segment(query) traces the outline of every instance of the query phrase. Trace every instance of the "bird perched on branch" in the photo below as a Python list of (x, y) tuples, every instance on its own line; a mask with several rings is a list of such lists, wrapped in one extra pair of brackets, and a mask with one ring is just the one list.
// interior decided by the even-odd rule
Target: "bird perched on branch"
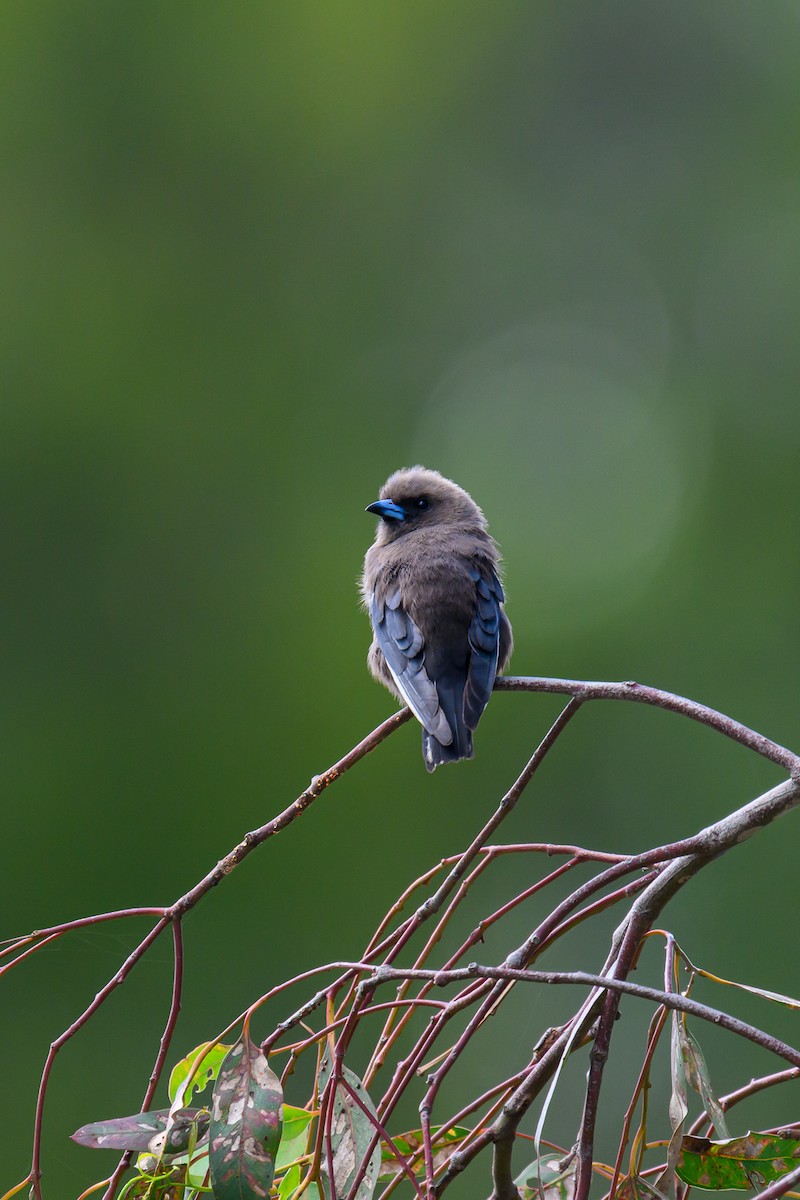
[(512, 651), (512, 630), (503, 609), (504, 595), (499, 576), (499, 550), (487, 530), (485, 516), (466, 491), (436, 471), (417, 466), (393, 473), (380, 491), (380, 498), (365, 509), (380, 518), (374, 543), (366, 554), (361, 589), (375, 635), (367, 660), (372, 674), (413, 711), (423, 728), (423, 756), (428, 772), (440, 764), (474, 756), (472, 734), (490, 698), (496, 675), (506, 667)]

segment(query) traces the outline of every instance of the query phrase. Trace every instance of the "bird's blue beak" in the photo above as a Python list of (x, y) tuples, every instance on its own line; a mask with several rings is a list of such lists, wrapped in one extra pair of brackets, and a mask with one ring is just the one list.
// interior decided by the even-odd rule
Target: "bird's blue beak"
[(374, 502), (367, 506), (365, 511), (373, 513), (387, 521), (402, 521), (406, 519), (406, 514), (403, 508), (390, 499), (385, 499)]

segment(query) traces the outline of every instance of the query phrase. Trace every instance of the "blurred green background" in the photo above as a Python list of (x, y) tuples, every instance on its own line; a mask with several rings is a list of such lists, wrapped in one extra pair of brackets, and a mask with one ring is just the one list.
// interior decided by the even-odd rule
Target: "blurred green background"
[[(294, 0), (289, 4), (106, 5), (25, 0), (0, 14), (2, 485), (4, 492), (2, 936), (95, 912), (175, 900), (248, 830), (269, 819), (394, 708), (364, 668), (369, 635), (354, 583), (375, 523), (363, 510), (392, 469), (419, 461), (452, 476), (476, 496), (504, 550), (516, 673), (640, 680), (705, 701), (797, 750), (800, 301), (800, 25), (793, 1), (550, 2)], [(476, 761), (426, 776), (416, 726), (407, 726), (213, 892), (187, 921), (186, 993), (171, 1063), (276, 982), (328, 959), (356, 955), (394, 897), (428, 865), (468, 844), (559, 709), (553, 697), (497, 695), (478, 730)], [(688, 834), (778, 781), (778, 773), (720, 737), (658, 712), (611, 704), (585, 709), (514, 814), (504, 839), (572, 841), (630, 851)], [(136, 1110), (158, 1045), (170, 988), (170, 946), (165, 939), (56, 1062), (45, 1119), (45, 1194), (71, 1198), (115, 1161), (66, 1140), (80, 1123)], [(665, 918), (689, 953), (708, 969), (781, 991), (800, 991), (790, 938), (797, 902), (798, 823), (790, 817), (703, 873)], [(27, 1171), (36, 1086), (48, 1044), (82, 1011), (146, 928), (132, 921), (83, 932), (50, 947), (3, 982), (2, 1190)], [(454, 1079), (446, 1108), (526, 1061), (534, 1041), (578, 996), (528, 991)], [(613, 1045), (608, 1097), (624, 1104), (649, 1014), (628, 1002)], [(699, 1030), (721, 1092), (775, 1066), (770, 1059)], [(585, 1059), (567, 1071), (545, 1134), (571, 1145), (580, 1108)], [(473, 903), (471, 925), (536, 875), (523, 861), (491, 872)], [(797, 1017), (705, 987), (696, 994), (798, 1041)], [(742, 1108), (736, 1130), (798, 1117), (799, 1085)], [(578, 935), (544, 965), (599, 968), (614, 914), (599, 933)], [(553, 901), (541, 896), (481, 949), (493, 961), (519, 942)], [(478, 1198), (489, 1192), (486, 1162), (457, 1191)], [(638, 976), (662, 977), (655, 947)], [(666, 1130), (665, 1092), (650, 1101)], [(264, 1012), (262, 1036), (287, 1009)]]

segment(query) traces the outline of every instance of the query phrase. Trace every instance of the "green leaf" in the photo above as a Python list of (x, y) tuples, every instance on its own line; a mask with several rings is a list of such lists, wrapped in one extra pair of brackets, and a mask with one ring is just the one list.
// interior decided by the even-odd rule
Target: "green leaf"
[[(173, 1200), (189, 1200), (201, 1193), (210, 1194), (210, 1188), (206, 1183), (206, 1177), (209, 1167), (207, 1144), (199, 1149), (195, 1148), (191, 1154), (184, 1153), (171, 1160), (169, 1170), (164, 1173), (164, 1178), (175, 1180), (180, 1179), (187, 1189), (186, 1193), (176, 1192)], [(158, 1161), (148, 1154), (139, 1154), (135, 1167), (146, 1180), (152, 1179), (158, 1167)], [(120, 1200), (125, 1193), (121, 1193)]]
[(185, 1196), (185, 1168), (173, 1168), (172, 1169), (154, 1174), (143, 1174), (131, 1180), (121, 1194), (120, 1200), (173, 1200), (174, 1196)]
[(571, 1200), (574, 1194), (575, 1180), (575, 1160), (571, 1161), (566, 1168), (561, 1168), (561, 1157), (547, 1156), (525, 1168), (514, 1181), (522, 1200), (535, 1200), (543, 1195), (549, 1200)]
[[(299, 1166), (293, 1166), (286, 1174), (278, 1187), (278, 1200), (291, 1200), (300, 1184), (303, 1172)], [(317, 1183), (312, 1182), (303, 1193), (303, 1200), (323, 1200)]]
[(283, 1138), (295, 1138), (301, 1132), (306, 1130), (308, 1126), (317, 1116), (317, 1112), (310, 1112), (306, 1109), (283, 1104)]
[(191, 1081), (186, 1088), (186, 1094), (182, 1096), (183, 1103), (188, 1103), (194, 1093), (203, 1091), (211, 1080), (216, 1078), (220, 1067), (231, 1047), (215, 1043), (210, 1050), (211, 1043), (207, 1042), (198, 1046), (176, 1064), (171, 1073), (168, 1087), (169, 1101), (174, 1102), (181, 1087), (191, 1074)]
[(187, 1148), (194, 1130), (197, 1138), (203, 1137), (209, 1126), (208, 1112), (202, 1109), (184, 1108), (175, 1111), (167, 1140), (160, 1140), (166, 1132), (170, 1109), (159, 1110), (87, 1124), (71, 1135), (71, 1139), (81, 1145), (94, 1148), (173, 1154)]
[(718, 1141), (688, 1136), (684, 1138), (676, 1169), (681, 1181), (696, 1187), (713, 1190), (732, 1189), (750, 1189), (773, 1182), (800, 1165), (800, 1140), (755, 1132), (750, 1132), (742, 1137)]
[(300, 1183), (302, 1176), (302, 1172), (299, 1165), (293, 1165), (286, 1173), (280, 1183), (278, 1189), (278, 1194), (279, 1200), (290, 1200)]
[(192, 1155), (191, 1160), (187, 1165), (186, 1180), (187, 1184), (195, 1188), (201, 1188), (205, 1182), (205, 1178), (209, 1169), (209, 1157), (208, 1146)]
[(220, 1068), (213, 1096), (209, 1139), (211, 1180), (215, 1200), (259, 1200), (268, 1195), (274, 1175), (275, 1158), (281, 1134), (282, 1092), (278, 1078), (270, 1069), (266, 1058), (252, 1042), (245, 1026), (241, 1039), (229, 1052)]
[(283, 1129), (276, 1159), (275, 1168), (277, 1172), (283, 1170), (296, 1160), (307, 1154), (308, 1128), (317, 1115), (306, 1110), (283, 1105)]
[[(334, 1182), (337, 1197), (345, 1197), (349, 1192), (375, 1131), (375, 1126), (344, 1085), (340, 1082), (335, 1089), (331, 1127), (331, 1148), (333, 1160)], [(381, 1149), (378, 1141), (371, 1155), (363, 1179), (357, 1190), (355, 1200), (369, 1200), (377, 1186), (381, 1161)], [(376, 1110), (361, 1081), (348, 1067), (342, 1066), (342, 1079), (358, 1097), (368, 1111), (377, 1118)], [(323, 1148), (321, 1168), (321, 1182), (326, 1199), (331, 1194), (326, 1153)], [(324, 1087), (330, 1072), (329, 1062), (324, 1056), (319, 1075), (320, 1090)]]

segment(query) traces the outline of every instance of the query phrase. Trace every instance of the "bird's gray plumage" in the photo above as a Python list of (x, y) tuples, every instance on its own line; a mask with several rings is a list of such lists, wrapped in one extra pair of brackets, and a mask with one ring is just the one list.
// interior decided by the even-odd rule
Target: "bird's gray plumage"
[(512, 648), (511, 628), (503, 609), (504, 595), (499, 576), (499, 554), (480, 509), (463, 489), (433, 470), (416, 467), (395, 472), (381, 490), (380, 499), (368, 507), (381, 518), (374, 543), (365, 557), (362, 592), (375, 635), (368, 657), (370, 672), (411, 708), (423, 727), (423, 755), (429, 772), (441, 763), (473, 756), (472, 734), (490, 698), (496, 675), (506, 667)]

